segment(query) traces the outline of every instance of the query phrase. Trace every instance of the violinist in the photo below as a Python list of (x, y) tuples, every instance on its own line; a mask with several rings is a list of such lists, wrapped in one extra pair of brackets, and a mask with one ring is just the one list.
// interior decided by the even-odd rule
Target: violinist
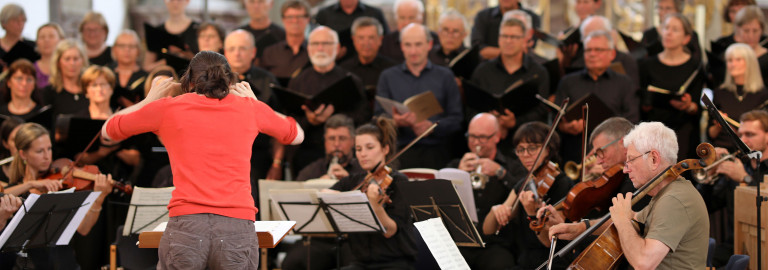
[[(175, 190), (168, 206), (170, 220), (158, 247), (159, 261), (158, 269), (203, 268), (207, 265), (213, 269), (256, 269), (258, 262), (258, 247), (254, 224), (257, 211), (252, 197), (249, 173), (250, 167), (251, 146), (256, 136), (263, 132), (285, 144), (299, 144), (303, 139), (303, 132), (293, 119), (278, 114), (262, 102), (257, 100), (247, 83), (236, 83), (237, 78), (223, 55), (209, 51), (201, 51), (193, 58), (179, 85), (168, 79), (153, 87), (144, 100), (113, 115), (102, 128), (102, 136), (109, 140), (122, 140), (146, 132), (153, 132), (162, 138), (170, 158)], [(179, 88), (186, 93), (172, 98), (165, 97), (172, 91)], [(188, 248), (184, 243), (195, 243), (200, 248)]]
[[(631, 207), (632, 193), (619, 194), (611, 200), (613, 206), (609, 208), (611, 219), (617, 230), (623, 252), (630, 265), (635, 269), (704, 269), (706, 261), (708, 244), (709, 222), (705, 203), (690, 181), (681, 177), (675, 178), (660, 179), (660, 183), (648, 192), (652, 198), (648, 206), (635, 213)], [(624, 139), (623, 143), (627, 150), (624, 168), (635, 188), (639, 188), (676, 163), (678, 147), (675, 132), (657, 121), (638, 124)], [(584, 223), (563, 223), (550, 228), (549, 236), (557, 236), (561, 239), (571, 240), (586, 229)], [(639, 234), (633, 226), (643, 224), (644, 229)], [(599, 229), (594, 233), (602, 233), (608, 226)]]
[[(25, 123), (20, 126), (15, 138), (15, 144), (17, 148), (17, 153), (14, 157), (11, 167), (9, 188), (4, 191), (9, 194), (20, 195), (34, 189), (41, 192), (57, 191), (64, 187), (59, 180), (38, 180), (43, 179), (52, 172), (52, 146), (49, 133), (44, 127), (35, 123)], [(54, 267), (61, 267), (65, 269), (78, 269), (78, 264), (75, 260), (73, 248), (69, 246), (59, 246), (52, 248), (29, 249), (29, 259), (36, 269), (60, 269)], [(101, 193), (90, 208), (77, 230), (80, 235), (87, 236), (98, 220), (102, 209), (102, 205), (106, 197), (112, 190), (112, 180), (111, 175), (99, 174), (94, 182), (94, 191), (100, 191)]]
[[(469, 124), (467, 135), (467, 143), (471, 152), (467, 153), (460, 159), (455, 159), (445, 167), (458, 168), (473, 174), (473, 192), (478, 219), (482, 221), (494, 205), (505, 200), (518, 180), (524, 176), (526, 172), (519, 160), (515, 157), (507, 157), (497, 148), (500, 138), (500, 127), (498, 121), (494, 115), (489, 113), (480, 113), (473, 117)], [(460, 247), (460, 251), (472, 269), (503, 269), (513, 266), (506, 261), (494, 259), (498, 256), (497, 252), (508, 253), (504, 247), (504, 239), (495, 235), (486, 235), (483, 240), (487, 245), (482, 249), (467, 247)], [(481, 177), (480, 181), (474, 180)]]
[[(339, 191), (347, 191), (352, 190), (362, 182), (371, 177), (376, 181), (371, 181), (367, 188), (366, 193), (376, 215), (387, 231), (381, 234), (351, 234), (348, 239), (354, 258), (352, 264), (342, 269), (412, 269), (415, 261), (416, 248), (413, 224), (409, 219), (410, 212), (402, 198), (395, 191), (399, 183), (408, 181), (406, 176), (394, 169), (389, 173), (380, 168), (395, 155), (397, 145), (396, 128), (392, 120), (376, 117), (373, 123), (366, 124), (356, 129), (355, 144), (355, 151), (361, 167), (365, 170), (373, 173), (363, 173), (353, 174), (340, 180), (329, 189)], [(379, 187), (386, 182), (391, 182), (390, 186), (384, 191)], [(386, 199), (388, 195), (390, 202)]]
[[(515, 151), (524, 167), (528, 170), (533, 172), (534, 179), (528, 182), (538, 185), (543, 181), (551, 187), (545, 193), (539, 194), (538, 189), (532, 191), (529, 185), (522, 186), (526, 182), (524, 178), (518, 182), (505, 200), (494, 206), (484, 220), (482, 229), (485, 236), (497, 233), (507, 241), (506, 247), (514, 258), (511, 262), (514, 268), (533, 269), (548, 258), (549, 249), (540, 243), (537, 238), (536, 233), (529, 228), (529, 220), (535, 217), (537, 208), (545, 201), (557, 201), (565, 197), (573, 183), (555, 167), (547, 165), (551, 162), (558, 161), (559, 137), (555, 132), (549, 143), (544, 145), (549, 128), (546, 124), (539, 122), (529, 122), (521, 126), (514, 135), (513, 142), (516, 146)], [(542, 157), (538, 163), (534, 164), (540, 151)], [(518, 201), (518, 191), (521, 197)], [(511, 255), (504, 258), (512, 258)], [(538, 197), (538, 201), (533, 198)]]

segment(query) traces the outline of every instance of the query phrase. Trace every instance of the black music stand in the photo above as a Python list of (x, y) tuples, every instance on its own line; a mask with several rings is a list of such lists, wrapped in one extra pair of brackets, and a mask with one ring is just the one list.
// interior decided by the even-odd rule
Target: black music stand
[[(290, 217), (294, 214), (292, 209), (301, 208), (310, 208), (313, 213), (310, 219), (302, 224), (298, 224), (294, 229), (295, 233), (306, 234), (317, 234), (332, 233), (336, 235), (336, 251), (337, 269), (341, 269), (341, 247), (342, 243), (345, 239), (344, 234), (357, 233), (383, 233), (385, 230), (375, 214), (369, 202), (328, 203), (324, 202), (322, 198), (318, 198), (318, 203), (308, 202), (277, 202), (284, 216), (289, 220), (296, 220)], [(324, 217), (327, 225), (331, 225), (323, 230), (315, 230), (309, 231), (308, 226), (319, 217)], [(364, 218), (354, 218), (349, 215), (344, 213), (345, 211), (354, 212), (356, 216), (363, 212), (365, 213)], [(363, 221), (363, 219), (369, 221), (374, 220), (375, 224)], [(293, 206), (289, 208), (285, 206)]]
[(756, 166), (752, 176), (752, 181), (756, 181), (756, 214), (757, 236), (758, 241), (757, 248), (757, 269), (760, 270), (762, 266), (762, 253), (761, 234), (761, 212), (762, 202), (768, 201), (768, 197), (761, 196), (760, 182), (762, 181), (760, 163), (762, 155), (761, 151), (752, 151), (744, 142), (740, 140), (738, 136), (724, 119), (717, 108), (705, 94), (702, 98), (702, 101), (708, 110), (710, 117), (716, 119), (728, 136), (734, 143), (738, 150), (745, 155), (753, 162), (755, 162)]
[(474, 225), (457, 192), (451, 181), (440, 179), (433, 180), (398, 183), (398, 191), (408, 204), (415, 222), (422, 221), (437, 217), (441, 219), (456, 245), (462, 247), (484, 247), (484, 243), (479, 233)]
[(9, 223), (0, 236), (0, 243), (3, 252), (13, 252), (24, 251), (31, 248), (48, 247), (59, 245), (67, 245), (90, 208), (91, 203), (96, 199), (96, 194), (90, 191), (80, 191), (73, 193), (63, 193), (38, 195), (34, 194), (27, 198), (24, 205)]

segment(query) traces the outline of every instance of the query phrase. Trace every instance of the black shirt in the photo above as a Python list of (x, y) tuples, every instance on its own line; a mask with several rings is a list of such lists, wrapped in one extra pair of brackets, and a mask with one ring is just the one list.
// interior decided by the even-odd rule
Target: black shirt
[(320, 9), (317, 14), (315, 19), (318, 24), (326, 26), (338, 32), (345, 30), (350, 29), (355, 19), (365, 16), (374, 18), (380, 22), (383, 29), (383, 33), (389, 33), (388, 25), (381, 10), (377, 8), (358, 1), (358, 4), (354, 11), (350, 14), (345, 13), (339, 3), (337, 3)]
[[(409, 207), (402, 197), (396, 192), (398, 183), (408, 182), (407, 177), (401, 173), (394, 170), (389, 174), (394, 178), (387, 191), (392, 202), (384, 206), (386, 212), (397, 225), (397, 231), (391, 238), (386, 238), (381, 234), (377, 233), (357, 234), (349, 234), (349, 243), (356, 263), (368, 264), (383, 263), (399, 261), (414, 262), (417, 252), (414, 240), (417, 236), (414, 235), (415, 230), (411, 216)], [(343, 178), (333, 185), (330, 189), (341, 191), (350, 191), (365, 179), (366, 173), (360, 173)]]
[(301, 45), (298, 53), (294, 56), (293, 51), (286, 41), (282, 41), (266, 48), (259, 65), (271, 73), (276, 77), (289, 79), (297, 76), (301, 70), (310, 65), (310, 63), (305, 40)]
[(86, 98), (84, 93), (77, 94), (73, 94), (62, 88), (58, 93), (51, 84), (42, 90), (43, 91), (44, 103), (52, 105), (53, 119), (55, 120), (59, 114), (75, 114), (80, 112), (83, 110), (88, 108), (89, 104), (89, 100)]
[[(382, 39), (382, 44), (380, 48), (379, 54), (387, 57), (397, 62), (397, 63), (401, 63), (405, 61), (405, 58), (401, 48), (399, 39), (400, 31), (396, 31), (384, 35)], [(434, 32), (430, 31), (432, 38), (433, 45), (433, 49), (440, 44), (438, 35)]]
[(567, 75), (561, 79), (560, 84), (556, 93), (556, 104), (560, 104), (564, 98), (569, 97), (574, 101), (591, 93), (595, 95), (603, 102), (618, 116), (623, 117), (634, 123), (639, 122), (639, 100), (636, 94), (636, 89), (628, 76), (616, 73), (612, 70), (608, 69), (595, 80), (591, 77), (586, 69), (579, 72)]
[(21, 58), (26, 59), (33, 63), (40, 58), (39, 54), (35, 51), (36, 45), (34, 41), (27, 40), (23, 38), (15, 44), (9, 51), (5, 51), (4, 49), (0, 48), (0, 58), (6, 67), (10, 66), (13, 62)]
[(268, 27), (263, 29), (254, 29), (248, 24), (244, 25), (239, 28), (245, 30), (249, 32), (253, 35), (256, 48), (257, 48), (257, 53), (256, 57), (261, 58), (266, 48), (282, 40), (285, 40), (285, 31), (282, 27), (277, 25), (271, 22)]
[(113, 64), (109, 66), (115, 74), (116, 78), (114, 90), (110, 103), (111, 107), (115, 108), (119, 106), (125, 108), (131, 105), (120, 101), (122, 97), (134, 104), (139, 102), (145, 98), (144, 88), (148, 73), (140, 68), (138, 71), (132, 73), (124, 86), (122, 86), (119, 80), (119, 75), (116, 69), (118, 65)]
[(340, 67), (351, 72), (361, 78), (362, 82), (366, 89), (375, 89), (380, 75), (383, 70), (396, 65), (396, 62), (379, 54), (371, 63), (363, 64), (360, 62), (359, 57), (354, 57), (346, 60), (339, 64)]
[(169, 35), (173, 35), (178, 36), (187, 48), (179, 48), (185, 50), (192, 52), (198, 52), (197, 35), (197, 30), (199, 26), (199, 22), (192, 21), (188, 27), (184, 31), (179, 34), (172, 34), (167, 31), (163, 24), (158, 27), (158, 30), (165, 32)]
[[(656, 27), (652, 27), (644, 31), (643, 36), (640, 42), (641, 45), (646, 48), (647, 52), (647, 57), (651, 57), (655, 56), (663, 50), (663, 46), (661, 42), (661, 38), (658, 31)], [(699, 45), (698, 38), (698, 34), (694, 31), (691, 36), (690, 42), (686, 46), (692, 56), (697, 57), (701, 57), (701, 49)]]
[(101, 54), (95, 57), (91, 58), (89, 58), (89, 63), (92, 65), (106, 66), (112, 63), (113, 61), (111, 54), (111, 47), (107, 46)]
[[(498, 47), (498, 39), (500, 26), (503, 16), (501, 10), (498, 6), (484, 9), (478, 12), (475, 17), (474, 25), (471, 32), (471, 44), (478, 44), (482, 48), (490, 46), (493, 47)], [(536, 14), (528, 9), (522, 8), (522, 6), (519, 2), (517, 8), (529, 14), (532, 20), (532, 27), (538, 29), (540, 26), (540, 17)]]
[[(718, 109), (728, 115), (731, 119), (738, 120), (743, 113), (756, 109), (768, 100), (768, 91), (764, 88), (755, 93), (745, 93), (742, 85), (737, 85), (736, 91), (731, 91), (724, 88), (720, 88), (713, 91), (713, 102)], [(716, 138), (711, 138), (714, 146), (727, 148), (731, 152), (736, 150), (735, 146), (725, 131), (721, 131)], [(710, 120), (709, 124), (710, 126), (714, 123)]]
[[(249, 83), (257, 99), (267, 104), (274, 110), (279, 111), (280, 107), (276, 96), (272, 94), (272, 89), (269, 84), (277, 84), (277, 79), (271, 74), (265, 70), (254, 66), (252, 66), (248, 71), (244, 73), (241, 81), (245, 81)], [(257, 136), (254, 142), (252, 157), (258, 155), (264, 155), (271, 157), (270, 150), (271, 146), (270, 139), (271, 137), (264, 134), (261, 136)], [(266, 159), (271, 160), (271, 158)]]
[[(327, 156), (311, 163), (302, 169), (301, 170), (296, 178), (296, 181), (305, 181), (311, 179), (315, 179), (320, 177), (328, 173), (329, 168), (331, 159)], [(362, 173), (364, 173), (364, 171), (360, 166), (358, 161), (353, 156), (343, 168), (351, 175)]]

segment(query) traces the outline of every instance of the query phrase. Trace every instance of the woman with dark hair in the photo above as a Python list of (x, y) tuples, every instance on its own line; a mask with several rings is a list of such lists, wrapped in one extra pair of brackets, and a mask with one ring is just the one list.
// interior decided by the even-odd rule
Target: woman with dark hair
[(5, 105), (0, 106), (0, 114), (8, 116), (16, 116), (26, 120), (36, 115), (42, 104), (36, 85), (36, 71), (34, 65), (29, 60), (23, 59), (18, 59), (8, 69), (8, 76), (5, 81), (6, 90), (4, 96)]
[(197, 33), (197, 39), (199, 51), (211, 51), (221, 53), (223, 53), (223, 45), (225, 38), (226, 33), (222, 27), (214, 23), (206, 22), (201, 24), (198, 28)]
[[(641, 68), (641, 91), (643, 95), (641, 111), (641, 121), (660, 121), (677, 132), (677, 136), (679, 148), (679, 156), (684, 157), (695, 156), (695, 149), (699, 141), (699, 122), (700, 112), (699, 103), (706, 76), (702, 66), (701, 59), (694, 57), (684, 48), (692, 39), (692, 28), (690, 22), (682, 14), (674, 13), (667, 16), (663, 26), (662, 35), (662, 43), (664, 50), (654, 57), (650, 57), (644, 64), (646, 68)], [(684, 92), (678, 96), (681, 87), (684, 87)], [(662, 93), (665, 89), (672, 93)]]
[[(214, 52), (202, 51), (193, 58), (180, 84), (167, 79), (153, 88), (144, 100), (117, 113), (108, 119), (101, 132), (104, 139), (120, 141), (145, 132), (153, 132), (162, 138), (170, 159), (176, 188), (168, 206), (170, 219), (159, 246), (159, 269), (193, 268), (201, 269), (207, 266), (213, 269), (253, 269), (257, 267), (259, 253), (254, 225), (257, 210), (251, 194), (250, 169), (251, 146), (255, 138), (262, 132), (275, 138), (282, 144), (297, 144), (303, 142), (303, 132), (293, 119), (278, 114), (262, 102), (257, 100), (247, 83), (237, 83), (236, 75), (231, 69), (224, 56)], [(168, 92), (178, 88), (187, 93), (173, 98), (167, 98)], [(183, 243), (195, 243), (195, 249)]]
[[(387, 203), (382, 199), (385, 194), (380, 192), (379, 185), (384, 179), (376, 179), (368, 186), (366, 194), (376, 215), (385, 229), (385, 233), (377, 234), (353, 234), (348, 238), (354, 258), (351, 265), (344, 269), (412, 269), (416, 254), (416, 245), (411, 234), (414, 230), (412, 224), (409, 220), (409, 211), (402, 198), (395, 191), (399, 183), (408, 182), (407, 176), (393, 169), (389, 175), (393, 180), (385, 193), (391, 198), (391, 203)], [(337, 191), (351, 191), (367, 177), (369, 171), (376, 171), (396, 154), (397, 140), (396, 129), (393, 120), (379, 117), (371, 123), (365, 124), (355, 130), (355, 152), (360, 165), (366, 172), (351, 175), (340, 180), (329, 189)]]
[(24, 123), (24, 120), (17, 117), (10, 117), (2, 122), (0, 125), (0, 140), (3, 146), (0, 163), (0, 184), (3, 188), (7, 187), (9, 183), (10, 165), (14, 155), (16, 155), (15, 138), (19, 126)]
[[(534, 269), (548, 258), (549, 248), (540, 243), (535, 232), (529, 228), (529, 221), (535, 216), (538, 209), (544, 201), (557, 202), (567, 195), (573, 183), (558, 170), (548, 175), (554, 177), (553, 182), (546, 194), (538, 194), (540, 201), (534, 201), (534, 191), (530, 191), (530, 186), (523, 187), (525, 178), (518, 182), (506, 200), (500, 204), (493, 206), (482, 224), (483, 234), (488, 235), (496, 233), (501, 237), (507, 239), (507, 251), (513, 255), (514, 259), (510, 266), (511, 268), (526, 269)], [(534, 177), (548, 168), (548, 164), (559, 161), (558, 155), (560, 143), (559, 136), (555, 132), (545, 149), (543, 146), (550, 127), (540, 122), (531, 122), (521, 125), (514, 135), (513, 140), (514, 150), (523, 165), (529, 172), (533, 170)], [(519, 205), (515, 213), (512, 209), (519, 192)], [(535, 163), (536, 159), (540, 152), (542, 156), (540, 163)]]

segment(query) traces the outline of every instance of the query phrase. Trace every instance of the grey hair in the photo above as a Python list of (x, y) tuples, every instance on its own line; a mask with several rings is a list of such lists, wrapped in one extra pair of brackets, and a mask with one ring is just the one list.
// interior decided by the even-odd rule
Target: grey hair
[(343, 114), (336, 114), (328, 118), (324, 126), (324, 132), (327, 132), (328, 129), (335, 129), (345, 127), (349, 130), (351, 137), (355, 137), (355, 129), (353, 120), (350, 117)]
[(612, 30), (612, 26), (610, 20), (603, 16), (597, 15), (591, 15), (584, 20), (579, 27), (579, 30), (582, 37), (585, 41), (587, 34), (586, 35), (585, 32), (586, 26), (594, 20), (599, 20), (603, 22), (603, 28), (602, 30), (610, 32)]
[(533, 29), (532, 24), (532, 19), (530, 15), (530, 14), (518, 9), (517, 9), (505, 12), (502, 18), (502, 22), (503, 22), (510, 18), (515, 18), (519, 20), (524, 23), (526, 29)]
[(625, 136), (631, 131), (634, 126), (630, 121), (625, 118), (621, 117), (611, 117), (598, 125), (593, 131), (591, 135), (590, 142), (594, 140), (596, 136), (603, 134), (611, 140), (615, 140), (621, 138)]
[(354, 21), (351, 27), (351, 34), (354, 36), (356, 32), (360, 27), (375, 26), (377, 30), (377, 32), (379, 36), (383, 36), (383, 27), (381, 23), (373, 17), (364, 16), (356, 19)]
[(407, 25), (399, 32), (399, 40), (400, 42), (402, 40), (402, 36), (406, 29), (410, 28), (411, 27), (421, 27), (423, 30), (426, 37), (426, 41), (429, 42), (433, 41), (432, 40), (432, 36), (429, 29), (425, 26), (421, 24), (415, 23), (411, 23)]
[(310, 32), (309, 37), (310, 40), (312, 36), (315, 32), (322, 30), (326, 30), (330, 33), (335, 44), (336, 45), (340, 44), (339, 43), (339, 40), (338, 33), (334, 30), (326, 26), (318, 26)]
[[(668, 164), (675, 164), (677, 161), (677, 153), (679, 149), (675, 132), (660, 122), (643, 122), (634, 127), (631, 132), (624, 137), (624, 147), (629, 147), (629, 145), (633, 145), (638, 152), (643, 153), (653, 150), (658, 151), (663, 161)], [(647, 155), (643, 155), (643, 159), (647, 159)]]
[(602, 37), (606, 38), (608, 42), (611, 49), (615, 49), (614, 41), (612, 36), (610, 32), (601, 30), (597, 30), (592, 32), (582, 40), (585, 47), (587, 43), (590, 39), (598, 37)]
[[(746, 66), (744, 90), (747, 93), (756, 93), (760, 91), (764, 88), (764, 84), (761, 73), (760, 67), (753, 49), (749, 45), (741, 43), (734, 43), (727, 48), (725, 54), (726, 59), (733, 57), (744, 59)], [(726, 72), (725, 81), (720, 87), (732, 92), (735, 93), (737, 88), (733, 78), (729, 72)]]
[(412, 3), (416, 5), (417, 9), (419, 12), (419, 14), (423, 14), (425, 9), (424, 6), (423, 2), (419, 0), (396, 0), (393, 6), (394, 12), (396, 15), (398, 8), (399, 8), (401, 4), (408, 3)]
[(438, 25), (442, 25), (442, 23), (446, 20), (461, 20), (465, 32), (470, 30), (469, 25), (464, 15), (453, 9), (450, 9), (445, 12), (441, 14), (438, 20)]
[(20, 6), (16, 4), (10, 3), (6, 5), (0, 11), (0, 24), (5, 24), (6, 22), (19, 16), (24, 16), (26, 19), (26, 15), (24, 9)]

